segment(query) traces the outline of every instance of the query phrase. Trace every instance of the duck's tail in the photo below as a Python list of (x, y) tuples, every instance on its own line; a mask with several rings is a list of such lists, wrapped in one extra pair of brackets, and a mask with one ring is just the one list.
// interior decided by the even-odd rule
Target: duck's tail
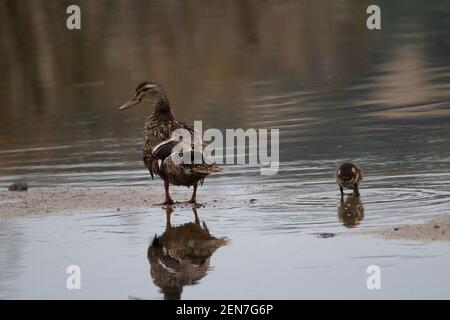
[(191, 169), (194, 174), (202, 175), (206, 175), (204, 176), (214, 173), (218, 173), (223, 171), (223, 168), (220, 167), (214, 164), (203, 164), (201, 165), (196, 165)]
[(205, 164), (205, 163), (200, 165), (196, 165), (190, 169), (192, 174), (198, 177), (199, 178), (198, 183), (199, 181), (200, 186), (202, 186), (205, 178), (209, 175), (214, 173), (218, 173), (223, 171), (223, 168), (220, 167), (214, 164)]

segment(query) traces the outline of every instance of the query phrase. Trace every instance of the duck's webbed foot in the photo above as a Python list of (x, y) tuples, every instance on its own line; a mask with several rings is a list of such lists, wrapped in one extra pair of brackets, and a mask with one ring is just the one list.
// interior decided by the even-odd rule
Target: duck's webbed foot
[(175, 204), (175, 201), (173, 199), (169, 198), (170, 199), (166, 199), (164, 202), (155, 204), (156, 205), (171, 205)]

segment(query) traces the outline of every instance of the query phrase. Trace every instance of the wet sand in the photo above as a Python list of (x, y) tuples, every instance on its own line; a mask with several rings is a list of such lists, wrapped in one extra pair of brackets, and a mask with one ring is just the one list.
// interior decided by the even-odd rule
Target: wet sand
[[(122, 187), (100, 188), (77, 188), (57, 187), (55, 188), (31, 188), (25, 192), (0, 191), (0, 219), (6, 219), (27, 217), (43, 215), (54, 215), (69, 212), (85, 212), (103, 210), (128, 210), (134, 208), (161, 207), (160, 203), (164, 200), (164, 196), (162, 188), (146, 187)], [(185, 188), (185, 191), (176, 191), (171, 193), (172, 197), (175, 201), (186, 201), (190, 198), (191, 189)], [(201, 196), (202, 205), (213, 204), (221, 200), (220, 198), (206, 195)], [(177, 203), (175, 206), (191, 205), (189, 204)]]
[[(54, 188), (36, 188), (23, 192), (14, 192), (6, 190), (0, 191), (0, 219), (7, 219), (29, 217), (43, 215), (55, 215), (70, 212), (89, 212), (103, 210), (127, 210), (136, 208), (161, 207), (160, 203), (163, 199), (163, 191), (152, 187), (122, 187), (100, 188), (77, 188), (58, 187)], [(371, 235), (389, 240), (446, 241), (450, 241), (450, 214), (441, 214), (433, 217), (427, 222), (411, 225), (401, 225), (353, 232), (350, 234), (363, 235)], [(230, 201), (220, 197), (203, 194), (201, 198), (202, 204), (214, 206)], [(174, 189), (171, 196), (177, 201), (184, 201), (189, 199), (191, 189)], [(178, 203), (174, 206), (183, 206), (191, 204)], [(243, 202), (233, 205), (249, 205)]]
[(429, 242), (430, 241), (450, 241), (450, 214), (443, 214), (434, 216), (429, 220), (420, 224), (392, 226), (356, 233), (360, 235), (372, 235), (383, 238), (387, 240), (412, 240)]

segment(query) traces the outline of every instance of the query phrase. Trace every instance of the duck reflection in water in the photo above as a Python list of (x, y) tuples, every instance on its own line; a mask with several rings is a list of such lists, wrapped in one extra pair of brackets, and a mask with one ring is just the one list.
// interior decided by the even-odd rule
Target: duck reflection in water
[(360, 224), (364, 217), (364, 207), (362, 202), (360, 196), (354, 195), (349, 195), (345, 200), (341, 199), (341, 203), (338, 209), (338, 216), (343, 225), (349, 228), (353, 228)]
[(163, 234), (160, 236), (155, 235), (151, 245), (149, 246), (147, 254), (150, 265), (150, 273), (155, 285), (162, 289), (165, 300), (180, 300), (184, 285), (194, 285), (206, 275), (210, 267), (210, 261), (211, 257), (216, 250), (227, 243), (227, 239), (219, 239), (211, 235), (204, 221), (201, 225), (197, 212), (197, 208), (193, 206), (194, 217), (196, 221), (177, 226), (172, 226), (171, 221), (171, 215), (174, 209), (170, 207), (165, 208), (166, 214), (166, 228)]

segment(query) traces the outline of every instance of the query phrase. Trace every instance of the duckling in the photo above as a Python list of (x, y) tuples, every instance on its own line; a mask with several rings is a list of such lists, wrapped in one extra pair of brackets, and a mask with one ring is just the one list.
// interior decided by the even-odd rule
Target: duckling
[[(202, 185), (205, 177), (212, 173), (221, 172), (221, 168), (216, 166), (214, 162), (208, 160), (203, 157), (203, 150), (205, 145), (201, 141), (200, 146), (197, 150), (191, 149), (192, 157), (196, 153), (201, 153), (200, 161), (195, 162), (179, 161), (179, 155), (174, 148), (180, 141), (172, 137), (172, 133), (176, 130), (181, 129), (187, 130), (190, 133), (192, 141), (184, 141), (183, 143), (191, 146), (196, 138), (193, 127), (188, 123), (175, 120), (168, 97), (167, 93), (163, 86), (157, 82), (153, 81), (146, 81), (137, 86), (135, 95), (127, 102), (118, 109), (124, 110), (143, 102), (149, 102), (154, 109), (153, 114), (145, 121), (144, 138), (144, 142), (142, 150), (143, 161), (153, 179), (154, 175), (158, 175), (164, 180), (165, 200), (161, 205), (169, 205), (175, 203), (170, 196), (169, 189), (169, 184), (186, 186), (188, 187), (193, 186), (193, 191), (191, 199), (187, 202), (196, 203), (196, 196), (198, 184)], [(183, 146), (182, 150), (186, 150)]]
[(340, 165), (336, 171), (336, 181), (339, 186), (342, 198), (344, 194), (343, 189), (344, 188), (353, 190), (354, 195), (359, 196), (359, 185), (363, 178), (363, 174), (362, 169), (358, 166), (349, 162), (347, 162)]
[(353, 195), (349, 195), (345, 200), (341, 199), (341, 203), (338, 209), (338, 215), (339, 219), (343, 224), (345, 226), (349, 228), (356, 227), (364, 218), (364, 207), (360, 197)]

